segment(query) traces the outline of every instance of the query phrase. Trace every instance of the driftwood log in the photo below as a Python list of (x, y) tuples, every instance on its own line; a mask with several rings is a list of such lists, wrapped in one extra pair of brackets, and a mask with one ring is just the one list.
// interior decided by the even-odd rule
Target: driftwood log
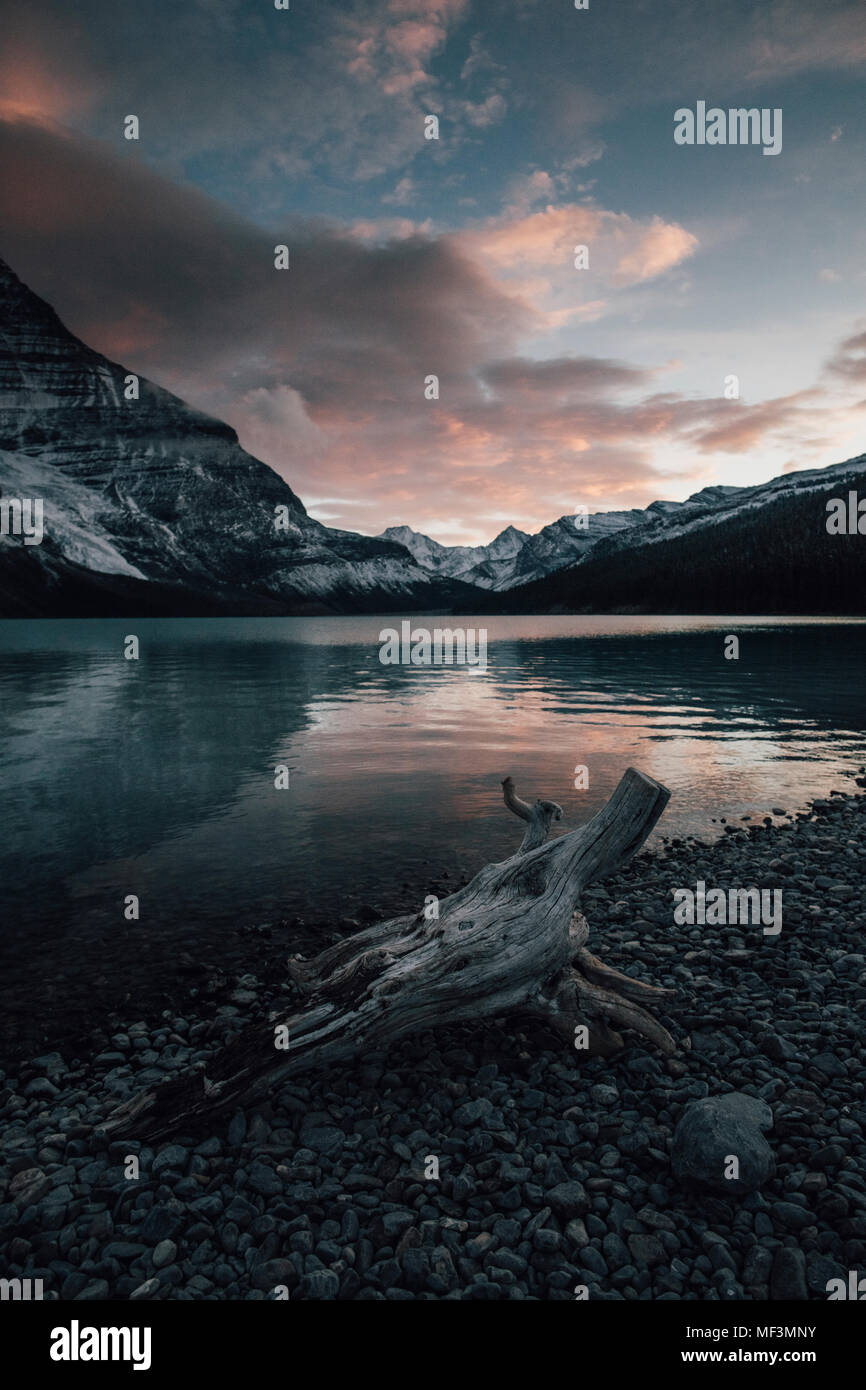
[[(609, 1055), (624, 1046), (618, 1027), (636, 1030), (667, 1054), (676, 1051), (671, 1036), (644, 1006), (670, 999), (675, 992), (647, 984), (605, 966), (585, 946), (590, 927), (577, 909), (581, 888), (625, 863), (640, 847), (664, 809), (671, 793), (657, 782), (630, 767), (605, 807), (586, 825), (545, 844), (551, 822), (562, 818), (562, 808), (549, 801), (524, 802), (517, 796), (510, 776), (502, 783), (506, 806), (527, 823), (524, 839), (512, 858), (484, 867), (468, 885), (438, 903), (438, 917), (429, 908), (372, 926), (308, 960), (292, 957), (288, 973), (306, 997), (304, 1007), (291, 1015), (249, 1025), (208, 1063), (208, 1075), (196, 1069), (142, 1093), (117, 1107), (99, 1128), (107, 1136), (153, 1140), (187, 1130), (252, 1101), (283, 1080), (313, 1069), (323, 1069), (412, 1034), (451, 1024), (516, 1013), (546, 1022), (571, 1048), (585, 1042), (588, 1053)], [(289, 1042), (284, 1051), (274, 1041), (279, 1027)]]

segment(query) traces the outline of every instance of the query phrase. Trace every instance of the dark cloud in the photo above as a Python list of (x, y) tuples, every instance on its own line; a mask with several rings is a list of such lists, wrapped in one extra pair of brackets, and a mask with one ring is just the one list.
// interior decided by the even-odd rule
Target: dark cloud
[[(0, 179), (3, 237), (0, 254), (91, 345), (235, 425), (244, 443), (282, 473), (306, 501), (337, 497), (336, 520), (369, 532), (406, 519), (458, 540), (459, 532), (493, 534), (508, 520), (537, 527), (583, 503), (599, 506), (643, 505), (658, 495), (664, 445), (689, 445), (698, 453), (743, 453), (764, 437), (798, 427), (815, 406), (803, 393), (754, 404), (647, 391), (658, 371), (612, 358), (561, 355), (543, 360), (520, 355), (521, 342), (538, 325), (536, 312), (516, 292), (510, 293), (466, 236), (421, 234), (409, 225), (386, 241), (327, 222), (294, 218), (265, 231), (186, 184), (169, 180), (143, 164), (130, 149), (108, 147), (32, 121), (0, 122)], [(291, 269), (274, 269), (274, 245), (290, 247)], [(439, 400), (424, 400), (424, 380), (439, 376)], [(854, 359), (860, 338), (845, 343), (846, 361)]]
[(579, 398), (599, 393), (632, 388), (645, 384), (654, 376), (651, 371), (614, 360), (588, 357), (561, 357), (544, 360), (517, 358), (490, 363), (482, 369), (482, 380), (501, 393), (519, 393), (523, 395), (542, 395), (548, 404), (558, 399)]
[[(447, 380), (460, 376), (528, 326), (531, 315), (446, 240), (415, 235), (373, 246), (328, 223), (291, 219), (268, 233), (237, 217), (190, 186), (173, 184), (128, 157), (30, 122), (0, 123), (0, 179), (5, 190), (3, 253), (24, 278), (53, 303), (75, 331), (105, 352), (122, 354), (131, 365), (162, 378), (178, 376), (219, 392), (217, 377), (238, 390), (290, 380), (312, 405), (344, 406), (349, 411), (396, 400), (434, 371)], [(289, 246), (290, 270), (274, 269), (274, 246)]]
[(860, 332), (844, 340), (828, 364), (829, 370), (833, 373), (855, 383), (866, 382), (866, 332)]
[[(424, 148), (423, 117), (450, 104), (450, 116), (479, 126), (502, 118), (499, 73), (480, 69), (469, 88), (434, 71), (439, 55), (463, 19), (468, 0), (357, 0), (351, 5), (295, 4), (288, 12), (243, 0), (149, 0), (144, 4), (117, 4), (112, 0), (79, 0), (72, 13), (65, 0), (7, 0), (9, 45), (0, 56), (0, 107), (18, 92), (25, 71), (39, 93), (38, 112), (45, 116), (69, 115), (66, 102), (58, 106), (47, 88), (79, 87), (89, 100), (75, 105), (76, 129), (95, 138), (108, 138), (119, 130), (124, 114), (133, 112), (141, 119), (146, 159), (177, 172), (214, 157), (218, 160), (220, 185), (241, 197), (252, 173), (260, 196), (279, 206), (287, 179), (305, 183), (331, 175), (351, 182), (376, 178), (399, 168)], [(469, 34), (460, 46), (465, 57), (471, 52)], [(15, 110), (37, 114), (30, 103)]]

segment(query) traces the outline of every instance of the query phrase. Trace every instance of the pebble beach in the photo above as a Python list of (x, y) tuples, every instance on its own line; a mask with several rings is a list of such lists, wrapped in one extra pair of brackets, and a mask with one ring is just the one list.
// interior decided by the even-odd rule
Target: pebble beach
[[(616, 1059), (584, 1059), (543, 1029), (509, 1018), (417, 1036), (327, 1075), (300, 1077), (205, 1133), (181, 1134), (156, 1147), (101, 1138), (98, 1124), (113, 1106), (155, 1082), (208, 1059), (246, 1022), (298, 1004), (280, 962), (299, 945), (290, 923), (261, 924), (246, 931), (247, 970), (199, 978), (183, 1006), (114, 1025), (91, 1039), (10, 1063), (0, 1077), (0, 1263), (5, 1277), (43, 1280), (43, 1298), (65, 1300), (671, 1300), (825, 1300), (829, 1281), (866, 1267), (866, 1069), (864, 1065), (866, 796), (845, 791), (795, 812), (721, 826), (717, 841), (673, 840), (584, 892), (581, 908), (592, 926), (589, 945), (608, 965), (679, 993), (658, 1015), (677, 1041), (677, 1055), (665, 1058), (632, 1033)], [(783, 929), (772, 937), (756, 926), (673, 925), (672, 891), (696, 884), (782, 889)], [(721, 1179), (716, 1154), (729, 1150), (742, 1157), (740, 1181)], [(130, 1154), (138, 1159), (138, 1177), (128, 1177)]]

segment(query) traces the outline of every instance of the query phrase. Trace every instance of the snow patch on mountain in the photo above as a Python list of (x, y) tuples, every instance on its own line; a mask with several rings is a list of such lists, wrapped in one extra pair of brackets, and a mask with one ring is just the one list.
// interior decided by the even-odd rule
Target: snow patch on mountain
[[(45, 462), (0, 449), (0, 470), (4, 496), (43, 500), (44, 534), (51, 539), (66, 558), (98, 573), (123, 575), (141, 579), (145, 577), (137, 567), (129, 563), (119, 551), (105, 523), (106, 517), (119, 513), (120, 508), (107, 506), (105, 498), (91, 489), (60, 474)], [(23, 545), (23, 539), (12, 535), (0, 536), (0, 544)]]
[(739, 510), (762, 506), (788, 493), (843, 485), (845, 475), (861, 470), (864, 456), (831, 467), (790, 473), (755, 486), (709, 485), (682, 501), (655, 500), (644, 510), (612, 511), (562, 517), (531, 535), (510, 526), (487, 545), (469, 547), (444, 545), (406, 526), (388, 528), (382, 535), (405, 546), (421, 567), (433, 573), (450, 575), (487, 590), (501, 592), (582, 562), (601, 546), (606, 553), (687, 534), (708, 522), (721, 522)]
[[(233, 428), (196, 410), (144, 377), (138, 377), (138, 394), (130, 400), (125, 393), (126, 369), (87, 347), (64, 327), (57, 315), (0, 260), (0, 486), (8, 496), (42, 497), (47, 541), (28, 558), (14, 554), (20, 538), (5, 538), (6, 575), (17, 565), (25, 589), (34, 561), (55, 574), (58, 561), (70, 562), (96, 574), (121, 576), (215, 597), (221, 602), (258, 597), (291, 608), (299, 596), (336, 597), (337, 607), (351, 611), (353, 598), (397, 596), (408, 607), (436, 602), (430, 575), (400, 544), (329, 528), (309, 516), (299, 498), (276, 472), (244, 451)], [(455, 586), (449, 582), (441, 587), (444, 603)]]

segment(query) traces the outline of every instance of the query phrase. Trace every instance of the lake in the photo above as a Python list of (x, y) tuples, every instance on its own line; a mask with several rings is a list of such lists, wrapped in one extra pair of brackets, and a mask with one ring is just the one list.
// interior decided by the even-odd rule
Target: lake
[[(671, 787), (672, 799), (653, 837), (718, 834), (725, 819), (801, 808), (809, 798), (851, 788), (846, 774), (864, 761), (866, 624), (858, 621), (641, 617), (462, 618), (452, 622), (488, 630), (488, 669), (385, 666), (379, 662), (379, 631), (399, 623), (402, 616), (328, 619), (87, 620), (0, 623), (0, 791), (4, 920), (1, 967), (8, 973), (83, 970), (81, 941), (109, 941), (115, 954), (129, 931), (192, 948), (206, 930), (210, 947), (223, 930), (299, 912), (338, 922), (366, 903), (396, 911), (420, 908), (433, 878), (450, 882), (514, 851), (522, 828), (502, 805), (500, 781), (511, 773), (521, 796), (559, 801), (565, 830), (588, 819), (606, 799), (630, 764)], [(140, 923), (124, 921), (124, 898), (140, 898)], [(726, 634), (739, 635), (740, 660), (724, 658)], [(123, 659), (124, 637), (139, 637), (140, 659)], [(276, 766), (289, 768), (288, 789), (274, 788)], [(588, 788), (574, 787), (576, 766), (588, 768)], [(446, 625), (453, 620), (415, 617), (416, 625)]]

